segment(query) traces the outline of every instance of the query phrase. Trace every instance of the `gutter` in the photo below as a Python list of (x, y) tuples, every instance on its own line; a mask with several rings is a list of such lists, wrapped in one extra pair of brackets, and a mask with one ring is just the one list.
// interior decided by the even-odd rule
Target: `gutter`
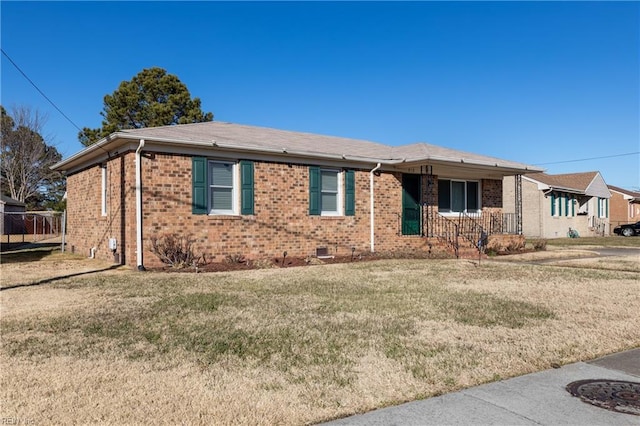
[(372, 253), (375, 252), (375, 232), (374, 226), (375, 222), (374, 217), (374, 176), (375, 172), (381, 168), (381, 163), (377, 163), (377, 164), (370, 172), (370, 250)]
[(136, 174), (135, 177), (136, 181), (135, 185), (136, 201), (136, 250), (137, 258), (136, 263), (138, 271), (145, 271), (143, 264), (142, 228), (142, 193), (141, 170), (141, 152), (145, 144), (145, 139), (140, 139), (138, 148), (135, 153), (135, 170)]
[[(485, 167), (489, 169), (499, 169), (512, 172), (531, 173), (543, 172), (543, 170), (523, 164), (506, 162), (502, 160), (492, 161), (488, 160), (456, 157), (448, 157), (436, 155), (428, 155), (424, 157), (412, 158), (379, 158), (353, 155), (320, 153), (301, 150), (291, 150), (285, 147), (279, 148), (241, 145), (213, 140), (203, 141), (149, 136), (144, 138), (147, 143), (152, 142), (177, 146), (188, 146), (206, 148), (215, 148), (224, 150), (271, 154), (291, 157), (316, 158), (343, 161), (353, 161), (371, 163), (379, 163), (390, 166), (420, 164), (427, 162), (436, 162), (449, 165), (462, 164), (469, 166)], [(105, 152), (118, 146), (118, 140), (122, 141), (131, 140), (139, 141), (140, 139), (132, 134), (124, 132), (115, 132), (83, 150), (51, 167), (54, 170), (66, 167), (80, 161), (84, 157), (94, 158), (98, 152)]]
[[(291, 150), (284, 147), (279, 149), (277, 148), (239, 145), (228, 143), (224, 143), (214, 140), (205, 142), (199, 141), (153, 137), (144, 137), (146, 142), (156, 142), (169, 145), (183, 145), (195, 147), (217, 148), (222, 150), (241, 151), (258, 153), (275, 154), (283, 156), (288, 156), (308, 158), (320, 158), (333, 160), (346, 161), (348, 160), (361, 162), (374, 163), (380, 162), (386, 165), (392, 165), (403, 164), (407, 160), (403, 158), (395, 159), (391, 158), (383, 159), (379, 158), (355, 156), (343, 154), (329, 154), (298, 150)], [(115, 143), (119, 140), (140, 140), (132, 135), (118, 132), (112, 134), (70, 157), (50, 167), (54, 170), (63, 168), (97, 151), (102, 152), (108, 149), (105, 146), (111, 143)]]

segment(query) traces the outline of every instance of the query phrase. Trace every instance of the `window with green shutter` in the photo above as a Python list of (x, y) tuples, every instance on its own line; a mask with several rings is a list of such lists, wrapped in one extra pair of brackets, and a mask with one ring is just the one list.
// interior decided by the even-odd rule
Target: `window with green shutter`
[[(342, 182), (343, 178), (343, 174), (340, 170), (332, 169), (326, 169), (314, 166), (309, 166), (309, 215), (336, 216), (340, 216), (344, 214), (351, 215), (355, 215), (355, 178), (352, 170), (349, 178), (349, 172), (344, 173), (345, 184)], [(351, 186), (349, 190), (343, 189), (347, 184)]]
[[(238, 215), (238, 206), (237, 201), (239, 196), (240, 201), (239, 205), (240, 214), (247, 215), (254, 214), (254, 165), (252, 161), (243, 161), (239, 162), (211, 160), (204, 157), (192, 157), (192, 214), (229, 215)], [(240, 182), (237, 182), (238, 166)]]

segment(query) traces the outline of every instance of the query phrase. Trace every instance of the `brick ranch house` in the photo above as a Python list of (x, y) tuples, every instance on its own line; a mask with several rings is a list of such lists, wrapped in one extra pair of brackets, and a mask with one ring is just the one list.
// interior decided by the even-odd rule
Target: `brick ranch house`
[[(281, 256), (286, 250), (289, 256), (305, 256), (318, 254), (341, 255), (379, 251), (427, 250), (432, 241), (442, 241), (457, 250), (459, 239), (473, 241), (482, 229), (489, 233), (518, 233), (519, 218), (505, 220), (502, 214), (503, 177), (542, 171), (527, 165), (421, 143), (395, 147), (366, 141), (219, 122), (208, 122), (118, 131), (55, 165), (54, 169), (66, 172), (68, 205), (66, 245), (76, 252), (142, 269), (162, 265), (150, 249), (152, 239), (167, 234), (187, 235), (194, 240), (193, 249), (214, 261), (224, 261), (226, 256), (240, 254), (249, 259)], [(506, 222), (517, 224), (507, 230)]]
[(611, 193), (610, 206), (610, 217), (611, 229), (622, 224), (633, 223), (640, 221), (640, 193), (615, 186), (609, 185), (608, 187)]

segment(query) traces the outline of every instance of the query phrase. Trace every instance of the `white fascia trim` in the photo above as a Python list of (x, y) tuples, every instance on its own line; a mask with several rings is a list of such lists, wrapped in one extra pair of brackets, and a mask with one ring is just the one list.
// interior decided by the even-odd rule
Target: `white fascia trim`
[[(391, 165), (402, 163), (404, 159), (385, 159), (383, 160), (371, 157), (365, 157), (340, 154), (328, 154), (286, 149), (287, 148), (278, 149), (265, 147), (238, 145), (226, 142), (214, 141), (209, 142), (186, 140), (148, 137), (144, 140), (149, 141), (157, 142), (162, 145), (173, 144), (180, 146), (207, 147), (222, 150), (232, 151), (236, 153), (241, 152), (245, 152), (275, 154), (283, 161), (290, 157), (314, 159), (348, 160), (355, 161), (361, 163), (376, 163), (381, 161), (385, 164)], [(132, 139), (139, 140), (131, 135), (125, 134), (117, 134), (118, 137), (124, 139)]]
[(433, 156), (429, 155), (424, 158), (417, 158), (402, 161), (408, 165), (418, 165), (432, 162), (435, 163), (443, 163), (448, 165), (457, 164), (461, 164), (473, 166), (479, 166), (483, 168), (494, 169), (512, 172), (516, 174), (527, 173), (540, 173), (544, 171), (543, 169), (536, 168), (525, 164), (519, 165), (513, 163), (509, 164), (504, 164), (498, 161), (487, 161), (479, 159), (470, 159), (462, 157), (455, 157)]
[[(297, 158), (300, 163), (302, 159), (311, 160), (325, 160), (341, 162), (350, 162), (359, 164), (366, 163), (367, 165), (379, 163), (384, 166), (409, 165), (413, 164), (418, 165), (433, 162), (451, 166), (458, 164), (516, 174), (543, 172), (543, 170), (524, 165), (520, 166), (482, 160), (439, 156), (427, 156), (423, 158), (416, 158), (409, 160), (405, 158), (380, 158), (339, 154), (329, 154), (283, 148), (279, 149), (254, 146), (239, 145), (227, 142), (215, 141), (198, 141), (183, 139), (171, 139), (156, 137), (145, 137), (141, 135), (136, 136), (128, 133), (116, 132), (103, 139), (72, 156), (54, 165), (51, 169), (56, 170), (79, 161), (84, 165), (99, 156), (98, 150), (105, 153), (101, 154), (106, 157), (109, 149), (121, 149), (122, 143), (117, 142), (128, 140), (135, 144), (143, 137), (145, 141), (161, 145), (163, 150), (172, 145), (182, 147), (182, 153), (185, 147), (202, 148), (213, 148), (216, 152), (227, 151), (232, 151), (236, 153), (243, 152), (255, 154), (265, 154), (277, 156), (279, 162), (292, 161)], [(68, 170), (78, 170), (80, 166), (72, 167)], [(88, 158), (81, 162), (84, 157)]]

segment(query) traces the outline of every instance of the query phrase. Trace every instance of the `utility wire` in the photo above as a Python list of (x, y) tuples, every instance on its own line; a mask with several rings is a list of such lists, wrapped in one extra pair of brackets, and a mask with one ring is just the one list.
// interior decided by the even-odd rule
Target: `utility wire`
[(82, 131), (79, 126), (74, 123), (50, 98), (46, 96), (46, 95), (26, 74), (11, 58), (4, 50), (0, 48), (2, 53), (11, 63), (25, 78), (53, 107), (79, 131)]
[[(83, 130), (77, 125), (41, 90), (11, 58), (4, 50), (0, 48), (1, 52), (35, 89), (68, 121), (79, 131)], [(569, 160), (553, 162), (540, 163), (536, 163), (532, 165), (548, 165), (568, 163), (602, 159), (620, 157), (630, 155), (635, 155), (640, 154), (640, 151), (628, 153), (604, 156), (581, 159)]]
[(635, 155), (640, 154), (640, 151), (636, 152), (632, 152), (623, 154), (619, 154), (607, 156), (603, 156), (581, 159), (569, 160), (552, 162), (540, 163), (532, 164), (535, 165), (547, 165), (567, 163), (594, 160), (602, 159), (619, 157), (631, 155)]

